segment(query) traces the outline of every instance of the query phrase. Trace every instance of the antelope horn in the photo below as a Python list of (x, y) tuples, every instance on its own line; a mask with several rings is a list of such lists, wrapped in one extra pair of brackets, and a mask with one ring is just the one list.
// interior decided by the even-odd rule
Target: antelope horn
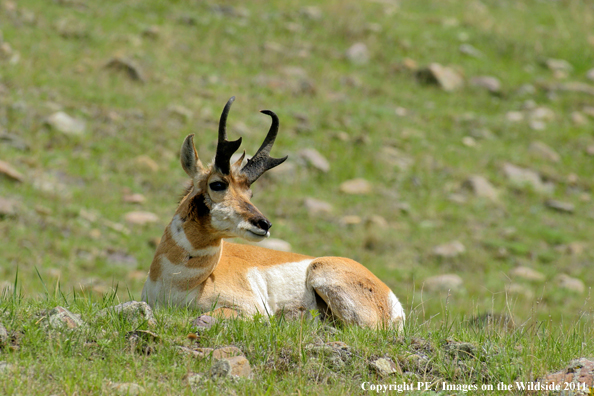
[(230, 161), (231, 157), (237, 150), (241, 144), (242, 139), (240, 138), (234, 141), (228, 141), (226, 134), (226, 124), (228, 113), (235, 98), (234, 96), (229, 99), (222, 112), (219, 124), (218, 140), (215, 158), (214, 162), (216, 167), (219, 169), (222, 174), (227, 175), (230, 173)]
[(289, 157), (287, 156), (280, 158), (273, 158), (269, 156), (270, 151), (275, 141), (279, 128), (279, 120), (276, 114), (269, 110), (262, 110), (261, 113), (268, 115), (272, 118), (272, 124), (268, 133), (261, 146), (253, 157), (247, 161), (247, 164), (242, 168), (241, 172), (247, 176), (249, 186), (258, 179), (262, 174), (284, 162)]

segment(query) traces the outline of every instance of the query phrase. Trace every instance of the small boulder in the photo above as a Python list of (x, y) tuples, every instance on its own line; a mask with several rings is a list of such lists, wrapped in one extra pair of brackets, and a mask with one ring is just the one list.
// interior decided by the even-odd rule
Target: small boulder
[(346, 194), (353, 195), (365, 195), (371, 193), (372, 189), (372, 186), (370, 182), (366, 180), (361, 178), (353, 179), (343, 182), (340, 186), (340, 191)]
[(437, 63), (431, 63), (430, 65), (417, 71), (416, 76), (419, 81), (426, 84), (433, 84), (438, 86), (445, 91), (449, 92), (457, 90), (463, 87), (464, 81), (461, 75), (453, 69), (448, 67), (445, 67)]
[(4, 161), (0, 160), (0, 175), (2, 175), (11, 180), (20, 182), (24, 181), (24, 176), (11, 165), (8, 163)]
[(446, 258), (452, 258), (458, 256), (466, 252), (465, 246), (459, 241), (456, 240), (451, 242), (443, 244), (436, 246), (433, 250), (433, 254), (439, 257)]
[(561, 158), (559, 154), (553, 149), (551, 147), (540, 141), (535, 141), (530, 144), (528, 150), (529, 152), (539, 157), (544, 159), (555, 163), (559, 162)]
[(430, 277), (425, 279), (423, 288), (431, 292), (446, 292), (450, 290), (455, 291), (460, 290), (463, 286), (463, 282), (462, 278), (458, 275), (454, 274), (446, 274)]
[(215, 362), (212, 367), (210, 371), (210, 377), (230, 377), (243, 378), (250, 379), (252, 375), (251, 368), (249, 361), (243, 356), (236, 356), (232, 357), (221, 359)]
[(556, 284), (559, 288), (574, 292), (578, 294), (583, 294), (586, 289), (584, 282), (579, 279), (571, 277), (565, 274), (560, 274), (555, 277)]
[(387, 377), (393, 374), (398, 373), (402, 373), (401, 369), (395, 362), (390, 359), (384, 358), (380, 358), (370, 362), (370, 367), (376, 371), (381, 377)]
[(572, 384), (575, 386), (585, 384), (586, 389), (594, 389), (594, 359), (580, 358), (572, 360), (563, 370), (547, 374), (541, 379), (535, 382), (544, 385), (550, 385), (554, 384), (558, 385), (564, 390), (567, 384)]
[(524, 266), (520, 266), (515, 268), (510, 271), (510, 277), (515, 278), (519, 278), (523, 280), (537, 282), (541, 282), (546, 279), (545, 275), (531, 268)]
[(316, 150), (312, 148), (308, 148), (299, 151), (298, 156), (304, 160), (307, 164), (316, 169), (325, 173), (330, 170), (330, 165), (326, 158)]
[(110, 383), (109, 388), (111, 392), (117, 395), (126, 396), (137, 396), (143, 394), (146, 390), (141, 386), (134, 383)]
[(369, 51), (365, 43), (354, 43), (346, 52), (346, 56), (349, 61), (354, 64), (361, 65), (368, 63), (370, 58)]
[(499, 202), (499, 192), (485, 177), (478, 175), (472, 175), (465, 181), (464, 186), (468, 187), (476, 196), (481, 198), (485, 198), (493, 202)]
[(216, 322), (217, 321), (214, 317), (207, 315), (202, 315), (198, 317), (192, 322), (193, 327), (199, 330), (200, 329), (208, 329), (212, 327)]
[(539, 173), (530, 169), (519, 167), (509, 163), (505, 163), (502, 168), (504, 173), (510, 182), (515, 185), (520, 187), (529, 186), (536, 192), (544, 194), (547, 193), (551, 193), (554, 187), (552, 183), (544, 183)]
[(322, 214), (329, 214), (333, 211), (333, 207), (330, 203), (313, 198), (307, 197), (304, 201), (304, 205), (308, 212), (312, 216), (316, 216)]
[(545, 206), (556, 211), (564, 213), (573, 213), (575, 209), (575, 205), (571, 203), (561, 201), (552, 199), (549, 199), (545, 201)]
[(48, 312), (45, 318), (44, 326), (49, 329), (73, 329), (80, 328), (86, 326), (86, 325), (82, 320), (80, 316), (71, 312), (67, 309), (61, 306), (57, 306)]
[(153, 213), (145, 211), (134, 211), (126, 213), (125, 218), (126, 222), (136, 225), (144, 225), (152, 223), (155, 223), (159, 221), (159, 219), (157, 215)]
[(17, 213), (17, 209), (20, 205), (19, 201), (11, 199), (0, 197), (0, 218), (7, 217), (11, 217), (16, 215)]
[(106, 308), (98, 312), (97, 317), (104, 318), (111, 314), (116, 314), (133, 324), (136, 327), (145, 322), (150, 326), (155, 326), (157, 323), (154, 317), (152, 309), (146, 302), (133, 301), (129, 301), (118, 305)]
[(501, 92), (501, 84), (500, 80), (495, 77), (489, 76), (480, 76), (474, 77), (470, 80), (470, 85), (488, 90), (491, 94), (497, 94)]
[(4, 324), (0, 323), (0, 347), (1, 347), (7, 344), (9, 340), (9, 335), (7, 329), (2, 325)]
[(70, 116), (64, 112), (59, 111), (47, 117), (46, 123), (53, 129), (66, 135), (82, 135), (85, 131), (85, 122), (79, 119)]

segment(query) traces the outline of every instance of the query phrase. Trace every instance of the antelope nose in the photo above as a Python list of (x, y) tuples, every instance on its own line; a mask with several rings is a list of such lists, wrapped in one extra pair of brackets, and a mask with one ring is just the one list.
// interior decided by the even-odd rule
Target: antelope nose
[(255, 221), (255, 225), (261, 229), (265, 231), (268, 231), (272, 226), (271, 222), (268, 220), (264, 218), (260, 218)]

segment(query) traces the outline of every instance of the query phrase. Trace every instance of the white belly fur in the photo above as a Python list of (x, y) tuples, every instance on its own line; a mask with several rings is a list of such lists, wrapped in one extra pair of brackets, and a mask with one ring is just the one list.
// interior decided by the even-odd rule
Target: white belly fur
[(312, 260), (312, 258), (297, 262), (292, 262), (274, 266), (261, 268), (253, 268), (248, 271), (247, 278), (253, 292), (257, 311), (265, 315), (277, 315), (283, 313), (287, 316), (293, 316), (302, 313), (308, 314), (310, 310), (317, 309), (316, 300), (314, 291), (312, 287), (306, 284), (306, 275), (307, 269)]

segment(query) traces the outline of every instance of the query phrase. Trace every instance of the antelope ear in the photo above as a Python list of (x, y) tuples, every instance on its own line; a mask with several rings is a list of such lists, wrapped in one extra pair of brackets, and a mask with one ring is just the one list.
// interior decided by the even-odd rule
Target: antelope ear
[(197, 152), (194, 146), (193, 140), (194, 134), (189, 134), (185, 139), (181, 147), (180, 160), (182, 167), (187, 174), (192, 178), (200, 171), (203, 169), (203, 166), (200, 160), (199, 160)]

